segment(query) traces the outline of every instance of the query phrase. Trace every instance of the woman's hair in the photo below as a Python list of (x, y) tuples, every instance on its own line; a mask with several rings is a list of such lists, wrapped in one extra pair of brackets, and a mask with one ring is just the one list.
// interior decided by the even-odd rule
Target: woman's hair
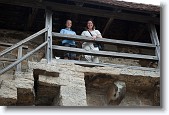
[(92, 30), (96, 29), (95, 28), (95, 27), (94, 23), (92, 19), (90, 19), (87, 21), (86, 28), (84, 29), (88, 30), (88, 26), (87, 26), (89, 21), (91, 21), (93, 24)]

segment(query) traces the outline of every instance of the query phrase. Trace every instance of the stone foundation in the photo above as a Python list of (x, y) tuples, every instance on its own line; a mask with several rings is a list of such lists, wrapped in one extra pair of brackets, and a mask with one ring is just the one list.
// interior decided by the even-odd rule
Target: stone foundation
[[(30, 106), (35, 105), (40, 106), (44, 105), (55, 106), (155, 106), (160, 106), (160, 93), (159, 89), (160, 73), (158, 69), (153, 69), (143, 68), (139, 69), (134, 68), (98, 67), (85, 67), (77, 65), (71, 63), (57, 62), (57, 60), (53, 60), (49, 65), (44, 58), (41, 62), (29, 62), (29, 68), (28, 72), (18, 73), (11, 79), (11, 77), (5, 79), (1, 77), (2, 85), (1, 83), (0, 94), (1, 101), (0, 105), (28, 105)], [(10, 89), (11, 90), (6, 94), (6, 89)], [(14, 87), (10, 88), (12, 83)], [(10, 84), (4, 85), (9, 82)]]

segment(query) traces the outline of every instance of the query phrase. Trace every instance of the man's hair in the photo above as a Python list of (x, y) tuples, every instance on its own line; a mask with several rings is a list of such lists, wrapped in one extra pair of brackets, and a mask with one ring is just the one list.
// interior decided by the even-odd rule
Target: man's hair
[(67, 22), (66, 23), (69, 21), (73, 22), (69, 19), (65, 21)]

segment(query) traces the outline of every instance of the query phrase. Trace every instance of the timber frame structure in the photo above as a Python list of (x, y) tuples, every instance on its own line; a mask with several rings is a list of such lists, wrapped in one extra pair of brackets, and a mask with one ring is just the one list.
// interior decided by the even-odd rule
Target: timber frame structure
[[(45, 24), (45, 28), (15, 44), (0, 53), (0, 57), (6, 54), (14, 49), (19, 48), (18, 53), (18, 59), (10, 65), (0, 71), (0, 75), (4, 73), (13, 67), (17, 65), (17, 71), (21, 71), (21, 62), (30, 56), (38, 50), (45, 46), (46, 48), (45, 57), (48, 63), (52, 62), (53, 54), (53, 49), (58, 50), (67, 51), (85, 54), (89, 54), (101, 56), (119, 57), (126, 58), (141, 59), (158, 61), (158, 68), (148, 68), (151, 69), (159, 69), (160, 65), (160, 44), (155, 25), (160, 25), (159, 13), (159, 7), (148, 5), (144, 5), (148, 7), (146, 7), (137, 11), (139, 6), (135, 5), (132, 7), (127, 8), (116, 4), (121, 2), (119, 1), (113, 1), (114, 4), (110, 4), (106, 8), (106, 0), (102, 1), (96, 0), (64, 0), (67, 2), (58, 1), (58, 2), (50, 0), (21, 0), (23, 1), (17, 0), (0, 0), (0, 3), (5, 4), (16, 5), (25, 7), (29, 7), (34, 9), (28, 25), (28, 27), (31, 27), (33, 22), (32, 22), (36, 14), (37, 9), (41, 9), (45, 10), (45, 14), (46, 19)], [(52, 43), (53, 39), (72, 39), (78, 41), (93, 41), (88, 38), (77, 35), (73, 36), (69, 35), (63, 35), (52, 31), (52, 16), (55, 11), (65, 12), (69, 12), (77, 14), (81, 14), (102, 17), (109, 19), (103, 31), (103, 36), (109, 28), (113, 20), (116, 19), (131, 21), (142, 23), (149, 27), (149, 32), (151, 39), (151, 43), (144, 43), (132, 41), (120, 40), (104, 38), (95, 40), (97, 42), (111, 44), (123, 45), (134, 46), (140, 47), (153, 48), (155, 52), (155, 56), (149, 55), (134, 54), (104, 51), (86, 51), (80, 48), (72, 48), (55, 45)], [(23, 44), (35, 38), (40, 35), (45, 34), (45, 41), (35, 49), (22, 57), (22, 50)], [(93, 63), (78, 61), (74, 61), (74, 63), (82, 65), (86, 65), (109, 66), (119, 66), (114, 64)], [(84, 3), (91, 4), (97, 6), (102, 7), (102, 9), (99, 8), (83, 7)], [(139, 68), (145, 69), (141, 67), (132, 67), (134, 68), (141, 69)], [(71, 5), (69, 4), (75, 3), (75, 5)], [(125, 65), (118, 65), (123, 67)], [(126, 10), (128, 11), (126, 14)]]

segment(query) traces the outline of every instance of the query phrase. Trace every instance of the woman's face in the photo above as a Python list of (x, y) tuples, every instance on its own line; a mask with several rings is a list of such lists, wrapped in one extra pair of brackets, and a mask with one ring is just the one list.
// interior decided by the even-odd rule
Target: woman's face
[(93, 22), (92, 21), (88, 21), (87, 24), (88, 29), (93, 29)]

